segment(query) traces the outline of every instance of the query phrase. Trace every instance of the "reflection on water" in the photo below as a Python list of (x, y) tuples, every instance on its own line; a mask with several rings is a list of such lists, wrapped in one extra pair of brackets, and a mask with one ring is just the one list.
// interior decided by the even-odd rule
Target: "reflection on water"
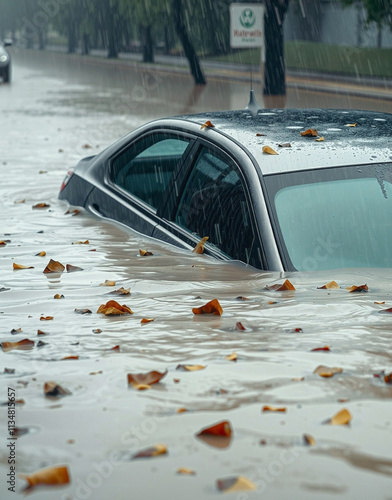
[[(391, 316), (377, 312), (392, 306), (390, 270), (355, 270), (289, 274), (265, 273), (173, 248), (85, 214), (65, 215), (67, 207), (56, 198), (66, 168), (83, 154), (90, 154), (87, 143), (98, 151), (141, 121), (140, 117), (93, 111), (84, 116), (76, 108), (89, 90), (82, 81), (76, 101), (64, 82), (56, 74), (31, 80), (31, 69), (15, 67), (15, 84), (8, 90), (4, 126), (0, 139), (3, 158), (0, 198), (1, 219), (0, 240), (11, 240), (0, 248), (0, 341), (34, 340), (34, 349), (0, 352), (1, 402), (7, 400), (6, 386), (13, 387), (24, 404), (17, 407), (18, 427), (30, 430), (17, 440), (18, 470), (26, 473), (52, 464), (68, 464), (73, 480), (68, 488), (40, 490), (36, 498), (129, 498), (131, 490), (133, 498), (216, 498), (216, 478), (243, 474), (258, 485), (258, 492), (271, 499), (294, 498), (308, 499), (353, 498), (387, 498), (392, 488), (390, 455), (392, 387), (373, 374), (391, 370)], [(196, 432), (223, 419), (229, 420), (234, 432), (229, 446), (218, 450), (196, 439)], [(131, 308), (134, 314), (110, 318), (95, 312), (112, 297), (105, 280), (115, 281), (115, 288), (130, 288), (131, 293), (115, 299)], [(165, 379), (142, 392), (128, 386), (126, 374), (168, 369)], [(115, 459), (163, 442), (170, 452), (164, 456), (136, 461)], [(191, 309), (200, 306), (217, 297), (223, 308), (223, 317), (194, 316)], [(42, 272), (50, 259), (81, 267), (83, 272), (46, 275)], [(321, 423), (345, 406), (354, 416), (349, 426), (326, 426)], [(55, 403), (44, 396), (43, 385), (52, 380), (70, 392)], [(320, 364), (344, 368), (342, 373), (326, 379), (312, 372)], [(281, 283), (287, 277), (295, 286), (296, 292), (266, 291), (266, 285)], [(177, 104), (182, 109), (204, 100), (205, 94), (191, 96), (186, 91)], [(206, 369), (184, 373), (175, 369), (178, 364), (201, 364)], [(370, 292), (350, 295), (345, 287), (367, 283)], [(265, 404), (286, 406), (285, 414), (260, 411)], [(177, 467), (189, 467), (196, 471), (196, 477), (178, 477)], [(336, 290), (317, 289), (333, 279), (341, 286)], [(303, 445), (303, 433), (314, 436), (316, 447)], [(44, 201), (51, 206), (45, 210), (33, 210), (32, 205)], [(1, 452), (0, 469), (7, 473), (6, 453)], [(7, 436), (7, 420), (1, 413), (2, 436)], [(149, 249), (154, 256), (140, 257), (139, 248)], [(13, 271), (13, 262), (34, 268)], [(109, 89), (95, 98), (104, 100), (113, 93)], [(92, 314), (76, 314), (74, 309), (90, 309)], [(237, 362), (225, 359), (235, 351)], [(328, 345), (331, 351), (311, 351)], [(142, 324), (142, 318), (154, 318), (153, 322)], [(2, 498), (9, 498), (2, 482)], [(10, 330), (20, 328), (22, 332), (12, 335)], [(56, 301), (54, 294), (62, 294), (64, 298)], [(246, 330), (235, 328), (239, 321)]]

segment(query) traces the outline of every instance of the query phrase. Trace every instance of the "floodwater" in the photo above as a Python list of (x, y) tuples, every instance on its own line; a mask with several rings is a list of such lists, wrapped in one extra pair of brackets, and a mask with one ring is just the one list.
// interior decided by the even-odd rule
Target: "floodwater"
[[(17, 427), (28, 430), (15, 441), (18, 474), (30, 474), (44, 467), (67, 465), (70, 477), (69, 485), (35, 488), (29, 496), (35, 499), (219, 499), (216, 479), (244, 475), (256, 485), (258, 490), (233, 493), (228, 497), (236, 500), (269, 499), (319, 500), (340, 499), (392, 499), (392, 386), (373, 375), (392, 371), (392, 316), (378, 311), (392, 307), (392, 270), (353, 270), (286, 274), (262, 272), (182, 251), (84, 213), (66, 215), (67, 205), (56, 198), (66, 170), (84, 155), (97, 152), (147, 119), (186, 111), (239, 106), (240, 84), (216, 83), (197, 97), (187, 77), (150, 74), (129, 74), (113, 67), (112, 81), (106, 69), (80, 64), (73, 73), (64, 58), (46, 65), (42, 54), (39, 62), (16, 53), (12, 85), (0, 85), (1, 121), (0, 240), (7, 240), (0, 248), (0, 342), (35, 341), (31, 349), (0, 351), (1, 402), (7, 403), (9, 387), (25, 402), (16, 406)], [(9, 459), (7, 406), (1, 410), (0, 498), (20, 498), (26, 481), (17, 477), (15, 494), (8, 490)], [(161, 382), (144, 391), (127, 385), (127, 374), (153, 371), (168, 372)], [(232, 438), (207, 442), (195, 436), (200, 430), (224, 420), (231, 422)], [(132, 308), (133, 315), (111, 317), (96, 313), (98, 307), (113, 298)], [(196, 316), (191, 311), (216, 297), (223, 308), (223, 316)], [(80, 267), (82, 271), (43, 274), (49, 259)], [(56, 399), (44, 397), (43, 385), (51, 380), (72, 393)], [(161, 443), (167, 445), (167, 454), (131, 460), (134, 453)], [(331, 425), (324, 422), (346, 407), (352, 418), (348, 425)], [(267, 291), (265, 286), (283, 282), (287, 277), (296, 288), (294, 292)], [(313, 372), (318, 365), (342, 368), (342, 372), (324, 378)], [(349, 293), (345, 287), (368, 284), (368, 293)], [(203, 365), (204, 370), (178, 371), (177, 365)], [(122, 286), (132, 293), (119, 297), (107, 294)], [(334, 279), (341, 288), (325, 290), (317, 288)], [(278, 412), (262, 412), (265, 405), (286, 409)], [(305, 445), (304, 433), (314, 437), (315, 445)], [(178, 474), (179, 467), (191, 468), (196, 474)], [(141, 258), (139, 249), (147, 249), (154, 255)], [(32, 209), (38, 202), (50, 205), (47, 209)], [(34, 268), (12, 270), (14, 263)], [(89, 309), (92, 314), (77, 314), (74, 309)], [(115, 281), (114, 287), (100, 285), (107, 280)], [(330, 351), (311, 351), (329, 345)], [(236, 352), (236, 362), (225, 358)], [(155, 319), (143, 325), (142, 318)]]

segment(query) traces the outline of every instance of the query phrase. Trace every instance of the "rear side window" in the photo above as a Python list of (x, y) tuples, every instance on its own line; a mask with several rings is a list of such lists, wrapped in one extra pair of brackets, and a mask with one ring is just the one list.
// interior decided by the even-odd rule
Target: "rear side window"
[(166, 189), (177, 165), (183, 156), (189, 144), (189, 139), (166, 133), (153, 133), (143, 138), (121, 153), (115, 158), (112, 164), (112, 180), (119, 187), (146, 203), (151, 207), (155, 209), (163, 208), (166, 198)]
[(209, 241), (231, 258), (240, 260), (255, 266), (261, 264), (257, 254), (252, 220), (242, 179), (237, 169), (228, 158), (206, 148), (202, 148), (189, 177), (178, 207), (175, 220), (180, 226), (201, 237), (208, 236)]

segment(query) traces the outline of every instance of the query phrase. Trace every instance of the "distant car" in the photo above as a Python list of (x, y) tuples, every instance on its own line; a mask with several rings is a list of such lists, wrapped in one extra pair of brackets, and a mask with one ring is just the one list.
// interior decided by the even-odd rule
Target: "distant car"
[(11, 79), (11, 59), (9, 54), (5, 47), (12, 45), (12, 41), (8, 39), (4, 39), (3, 44), (0, 44), (0, 78), (4, 82), (9, 83)]
[(58, 197), (102, 217), (120, 222), (137, 231), (183, 248), (193, 248), (202, 237), (209, 237), (204, 252), (218, 258), (239, 260), (258, 269), (282, 271), (366, 267), (392, 267), (392, 114), (373, 112), (311, 109), (307, 110), (259, 110), (252, 113), (247, 110), (209, 113), (156, 120), (137, 129), (97, 155), (82, 159), (74, 170), (69, 170)]

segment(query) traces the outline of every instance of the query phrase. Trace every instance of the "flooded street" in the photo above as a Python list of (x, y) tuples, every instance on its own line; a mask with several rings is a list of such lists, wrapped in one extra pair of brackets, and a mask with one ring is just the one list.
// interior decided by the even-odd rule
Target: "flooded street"
[[(216, 487), (217, 479), (244, 476), (257, 485), (257, 490), (236, 492), (227, 497), (237, 500), (267, 499), (271, 500), (392, 499), (392, 385), (385, 382), (382, 372), (392, 373), (392, 315), (379, 312), (392, 306), (391, 269), (324, 271), (286, 274), (256, 271), (234, 263), (221, 262), (169, 246), (82, 212), (74, 216), (57, 197), (65, 172), (83, 156), (94, 154), (149, 119), (188, 112), (242, 108), (248, 103), (246, 84), (212, 81), (204, 91), (194, 88), (189, 76), (150, 71), (132, 72), (120, 64), (68, 61), (66, 55), (14, 52), (13, 84), (0, 84), (1, 125), (0, 246), (0, 342), (34, 341), (34, 345), (0, 351), (1, 403), (6, 405), (10, 388), (15, 392), (18, 435), (15, 441), (17, 474), (28, 474), (47, 466), (67, 466), (71, 480), (69, 486), (37, 488), (30, 493), (31, 499), (95, 500), (215, 499), (223, 495)], [(391, 102), (290, 90), (287, 106), (355, 107), (386, 111)], [(0, 413), (0, 471), (3, 479), (9, 472), (7, 405)], [(127, 384), (127, 375), (153, 371), (168, 372), (162, 380), (144, 391)], [(232, 436), (208, 440), (195, 436), (200, 430), (222, 421), (230, 422)], [(99, 306), (112, 299), (131, 308), (133, 314), (112, 317), (97, 313)], [(217, 298), (223, 309), (223, 316), (197, 316), (191, 310)], [(1, 480), (1, 499), (23, 498), (24, 479), (16, 477), (16, 494)], [(50, 259), (82, 269), (76, 272), (42, 273)], [(166, 445), (167, 454), (132, 460), (135, 453), (160, 444)], [(53, 381), (70, 393), (60, 397), (44, 397), (44, 384)], [(332, 425), (326, 421), (345, 408), (352, 416), (347, 425)], [(296, 291), (276, 292), (265, 288), (289, 278)], [(313, 372), (320, 365), (339, 368), (332, 377)], [(347, 287), (367, 283), (369, 292), (349, 293)], [(108, 295), (122, 287), (131, 291), (127, 296)], [(340, 289), (318, 289), (334, 279)], [(140, 257), (140, 248), (152, 252), (153, 256)], [(190, 468), (194, 474), (178, 473), (179, 468)], [(28, 268), (13, 270), (14, 263)], [(42, 202), (49, 207), (32, 208)]]

